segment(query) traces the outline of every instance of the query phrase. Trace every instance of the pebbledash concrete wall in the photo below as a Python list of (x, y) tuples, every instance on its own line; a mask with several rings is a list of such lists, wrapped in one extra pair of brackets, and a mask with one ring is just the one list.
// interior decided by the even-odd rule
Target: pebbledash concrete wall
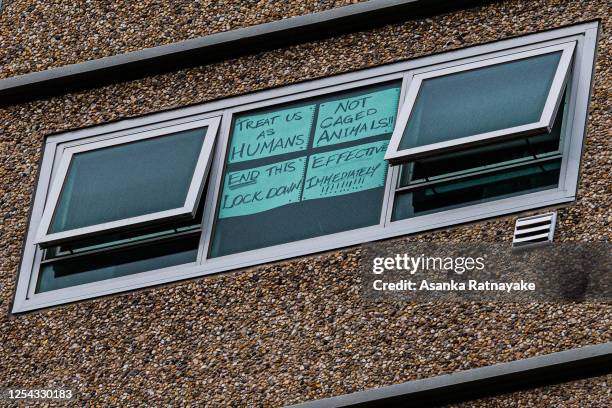
[[(612, 70), (609, 3), (605, 0), (508, 0), (457, 12), (397, 24), (106, 87), (0, 108), (0, 377), (0, 385), (24, 388), (63, 386), (74, 389), (80, 398), (97, 405), (186, 405), (199, 401), (211, 406), (279, 406), (559, 351), (612, 340), (612, 308), (609, 304), (407, 303), (368, 303), (360, 295), (358, 247), (68, 305), (17, 316), (9, 315), (44, 135), (64, 130), (83, 127), (401, 60), (599, 18), (602, 25), (579, 191), (577, 202), (561, 207), (555, 241), (608, 241), (612, 235), (610, 166), (612, 162), (611, 107)], [(0, 77), (8, 77), (211, 33), (343, 5), (351, 2), (159, 1), (115, 2), (12, 0), (0, 13)], [(479, 406), (606, 406), (610, 399), (610, 378), (606, 376), (474, 401)], [(407, 245), (413, 240), (510, 243), (514, 216), (403, 238)]]
[(594, 408), (608, 408), (612, 399), (610, 392), (612, 385), (612, 374), (598, 378), (593, 378), (539, 388), (531, 390), (511, 393), (467, 402), (459, 404), (449, 405), (445, 408), (475, 408), (504, 407), (510, 408), (537, 407), (571, 407)]

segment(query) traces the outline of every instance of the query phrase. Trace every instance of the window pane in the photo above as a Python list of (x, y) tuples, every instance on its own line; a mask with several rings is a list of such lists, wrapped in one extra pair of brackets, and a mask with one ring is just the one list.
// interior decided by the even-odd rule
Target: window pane
[(183, 220), (167, 224), (162, 224), (140, 228), (131, 228), (127, 230), (111, 232), (85, 239), (81, 239), (56, 246), (52, 246), (46, 249), (45, 254), (45, 259), (52, 259), (68, 255), (78, 254), (132, 244), (139, 242), (152, 240), (184, 233), (201, 229), (203, 201), (202, 201), (195, 219)]
[(476, 204), (557, 187), (560, 173), (561, 159), (507, 169), (492, 173), (437, 184), (397, 194), (394, 205), (393, 220), (398, 220), (434, 212)]
[(400, 89), (398, 82), (315, 99), (260, 112), (242, 114), (234, 119), (232, 135), (217, 213), (210, 256), (215, 257), (378, 224), (380, 219), (387, 168), (384, 156), (396, 118)]
[(200, 235), (196, 234), (190, 237), (174, 240), (122, 250), (87, 255), (43, 265), (41, 267), (36, 293), (44, 292), (128, 275), (192, 262), (196, 262)]
[(532, 123), (539, 121), (561, 56), (561, 51), (514, 61), (423, 80), (398, 150), (407, 149)]
[(560, 106), (551, 132), (533, 136), (526, 138), (507, 141), (490, 145), (481, 146), (455, 152), (442, 154), (428, 158), (416, 160), (401, 166), (400, 187), (406, 186), (415, 182), (422, 182), (444, 177), (470, 173), (481, 170), (521, 162), (525, 162), (531, 159), (544, 157), (559, 153), (564, 106)]
[(187, 194), (203, 143), (206, 128), (196, 129), (120, 145), (79, 153), (74, 155), (56, 208), (49, 232), (54, 233), (168, 210), (184, 206)]

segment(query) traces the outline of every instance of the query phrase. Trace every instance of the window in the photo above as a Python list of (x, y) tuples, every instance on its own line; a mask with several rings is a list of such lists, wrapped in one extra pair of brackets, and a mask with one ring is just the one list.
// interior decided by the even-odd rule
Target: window
[(64, 150), (58, 172), (59, 176), (50, 193), (50, 200), (44, 211), (36, 243), (46, 245), (128, 226), (134, 226), (188, 216), (194, 216), (204, 182), (204, 175), (210, 164), (211, 152), (219, 120), (204, 121), (123, 137), (69, 147)]
[(597, 26), (595, 22), (407, 61), (85, 129), (47, 137), (15, 298), (14, 313), (258, 264), (530, 209), (568, 202), (575, 199), (594, 60)]
[(36, 242), (43, 251), (39, 277), (35, 286), (35, 294), (196, 261), (201, 227), (200, 196), (204, 185), (219, 122), (217, 118), (199, 121), (66, 147), (62, 153), (55, 183), (52, 187), (41, 221)]
[(214, 232), (210, 256), (214, 257), (380, 224), (388, 165), (383, 158), (395, 123), (400, 93), (401, 82), (368, 87), (255, 112), (240, 113), (234, 117)]
[(434, 65), (411, 75), (407, 97), (386, 158), (393, 163), (402, 163), (392, 214), (393, 221), (558, 187), (562, 161), (561, 135), (567, 105), (565, 95), (575, 43), (571, 41), (551, 46), (490, 58), (468, 63), (458, 61), (453, 65), (437, 69)]
[(486, 59), (467, 64), (459, 62), (456, 66), (434, 69), (412, 75), (406, 100), (386, 158), (392, 162), (400, 162), (441, 153), (463, 146), (487, 143), (524, 135), (551, 131), (555, 117), (567, 80), (575, 42), (568, 43)]
[(464, 149), (412, 161), (401, 166), (400, 175), (392, 219), (396, 220), (489, 201), (558, 187), (562, 158), (562, 127), (566, 104), (564, 103), (557, 113), (551, 132), (478, 147)]

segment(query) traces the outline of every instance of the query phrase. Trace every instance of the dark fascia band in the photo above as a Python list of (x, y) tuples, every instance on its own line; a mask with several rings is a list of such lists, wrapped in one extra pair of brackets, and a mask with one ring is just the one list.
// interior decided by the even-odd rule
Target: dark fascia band
[(352, 32), (399, 21), (403, 21), (474, 6), (500, 0), (374, 0), (330, 10), (205, 36), (175, 43), (41, 71), (0, 80), (0, 105), (8, 105), (94, 87), (135, 79), (238, 56), (329, 37), (347, 32)]
[(608, 342), (549, 354), (531, 358), (493, 365), (430, 378), (403, 383), (335, 397), (302, 403), (290, 407), (297, 408), (362, 407), (400, 407), (410, 406), (427, 407), (464, 401), (553, 384), (606, 374), (612, 372), (612, 342)]

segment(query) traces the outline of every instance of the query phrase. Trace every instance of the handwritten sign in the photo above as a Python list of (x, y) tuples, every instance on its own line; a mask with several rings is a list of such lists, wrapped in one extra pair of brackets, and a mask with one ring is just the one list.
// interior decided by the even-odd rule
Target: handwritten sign
[(229, 172), (225, 177), (219, 212), (219, 218), (225, 218), (252, 214), (257, 213), (299, 201), (303, 180), (306, 157), (301, 157), (296, 159), (288, 160), (272, 164), (239, 171)]
[(313, 145), (314, 148), (336, 144), (384, 134), (392, 132), (395, 123), (400, 92), (400, 88), (393, 88), (320, 104)]
[(378, 141), (338, 150), (311, 155), (308, 162), (302, 200), (308, 200), (348, 194), (384, 186), (387, 167), (384, 158), (389, 141)]
[(228, 162), (235, 163), (292, 152), (304, 150), (308, 147), (309, 140), (315, 107), (315, 104), (301, 107), (292, 108), (238, 118), (234, 124), (232, 143), (230, 147)]

